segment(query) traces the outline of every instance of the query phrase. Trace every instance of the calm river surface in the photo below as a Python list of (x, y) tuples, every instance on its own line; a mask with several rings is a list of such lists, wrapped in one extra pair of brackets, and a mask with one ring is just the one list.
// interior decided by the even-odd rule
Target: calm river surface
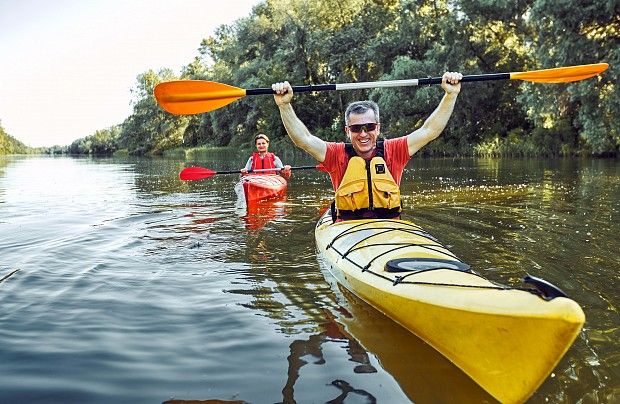
[[(233, 188), (237, 175), (218, 175), (203, 181), (184, 183), (177, 178), (181, 168), (194, 164), (218, 170), (239, 168), (247, 156), (230, 153), (191, 161), (168, 159), (88, 159), (33, 157), (0, 157), (0, 402), (104, 402), (159, 403), (168, 400), (237, 400), (255, 403), (442, 403), (493, 402), (492, 398), (428, 346), (385, 317), (335, 286), (316, 261), (313, 226), (332, 195), (327, 175), (313, 170), (295, 171), (286, 198), (249, 212), (238, 206)], [(572, 347), (529, 403), (611, 403), (620, 401), (620, 281), (620, 162), (605, 160), (534, 160), (412, 159), (403, 178), (404, 217), (428, 229), (475, 270), (496, 281), (517, 285), (527, 272), (558, 285), (584, 308), (587, 323)], [(302, 166), (312, 162), (300, 158), (286, 162)]]

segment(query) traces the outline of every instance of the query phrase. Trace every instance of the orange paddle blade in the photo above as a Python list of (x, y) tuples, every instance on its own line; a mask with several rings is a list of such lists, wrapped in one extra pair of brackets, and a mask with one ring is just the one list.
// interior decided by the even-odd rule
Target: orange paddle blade
[(181, 80), (159, 83), (154, 90), (154, 94), (159, 105), (165, 110), (176, 115), (187, 115), (208, 112), (222, 107), (246, 95), (246, 90), (225, 84), (215, 82), (198, 80)]
[(593, 64), (563, 67), (523, 72), (516, 72), (510, 73), (510, 79), (516, 79), (533, 82), (542, 83), (562, 83), (578, 81), (595, 76), (605, 71), (608, 67), (608, 63), (600, 63), (596, 64)]

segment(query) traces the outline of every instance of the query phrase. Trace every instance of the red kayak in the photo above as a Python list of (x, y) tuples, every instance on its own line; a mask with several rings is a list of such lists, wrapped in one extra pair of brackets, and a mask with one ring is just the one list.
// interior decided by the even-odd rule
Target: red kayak
[(267, 174), (250, 174), (242, 177), (235, 187), (239, 196), (243, 196), (247, 205), (263, 200), (281, 197), (285, 195), (287, 187), (287, 181), (281, 175)]

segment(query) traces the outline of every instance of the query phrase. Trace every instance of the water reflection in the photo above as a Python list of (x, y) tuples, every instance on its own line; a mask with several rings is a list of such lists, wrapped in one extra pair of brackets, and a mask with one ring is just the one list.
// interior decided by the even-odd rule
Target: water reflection
[[(0, 158), (0, 272), (1, 302), (6, 309), (0, 353), (16, 360), (4, 362), (11, 378), (0, 383), (0, 399), (22, 389), (46, 393), (40, 383), (61, 380), (58, 390), (73, 398), (122, 401), (122, 388), (138, 373), (145, 375), (136, 397), (165, 400), (165, 394), (186, 387), (193, 397), (247, 398), (251, 402), (371, 401), (384, 402), (492, 402), (491, 398), (435, 351), (396, 324), (333, 285), (317, 263), (312, 233), (320, 212), (332, 194), (327, 176), (311, 170), (296, 173), (290, 181), (287, 199), (239, 213), (233, 187), (238, 176), (218, 175), (203, 181), (183, 182), (177, 178), (182, 167), (194, 164), (216, 169), (235, 169), (237, 159), (229, 156), (218, 160), (217, 154), (191, 162), (173, 159), (136, 159)], [(584, 308), (587, 320), (584, 330), (554, 372), (528, 402), (617, 401), (620, 328), (617, 273), (620, 263), (620, 164), (612, 161), (570, 160), (413, 159), (403, 179), (404, 217), (424, 227), (476, 270), (501, 283), (516, 284), (526, 272), (559, 285)], [(62, 344), (87, 324), (78, 338), (89, 351), (87, 366), (45, 371), (74, 351)], [(266, 386), (239, 385), (239, 374), (249, 374), (256, 368), (270, 370), (259, 375)], [(96, 387), (89, 391), (89, 372), (106, 377), (110, 393), (104, 397)], [(19, 335), (35, 335), (40, 351), (52, 346), (54, 357), (33, 353)], [(97, 357), (97, 348), (110, 357), (131, 358), (108, 371), (109, 359)], [(84, 386), (84, 394), (72, 393), (72, 386)], [(256, 357), (278, 359), (260, 362)], [(183, 381), (190, 371), (192, 382)], [(146, 315), (136, 307), (149, 308)], [(290, 161), (298, 166), (308, 161)], [(216, 385), (218, 394), (209, 394)]]
[(338, 287), (346, 301), (346, 306), (351, 316), (340, 316), (339, 320), (345, 325), (347, 330), (367, 349), (377, 356), (383, 368), (396, 378), (404, 392), (413, 402), (420, 403), (456, 402), (471, 403), (493, 403), (497, 401), (481, 388), (459, 369), (427, 344), (405, 329), (360, 300), (345, 289)]
[(277, 198), (260, 201), (246, 205), (244, 200), (242, 198), (238, 198), (236, 206), (236, 214), (242, 219), (247, 230), (259, 230), (269, 223), (275, 222), (279, 219), (285, 218), (290, 212), (290, 207), (287, 203), (286, 194), (284, 196)]
[[(329, 310), (325, 309), (324, 312), (326, 321), (320, 325), (322, 332), (311, 335), (306, 339), (293, 341), (290, 346), (290, 354), (287, 358), (288, 363), (287, 380), (286, 384), (282, 390), (283, 403), (295, 403), (295, 384), (300, 377), (301, 368), (309, 363), (310, 356), (314, 365), (322, 365), (326, 362), (322, 346), (328, 343), (334, 343), (345, 349), (352, 362), (358, 363), (353, 370), (356, 373), (376, 373), (377, 371), (370, 363), (368, 354), (358, 341), (347, 332), (342, 325), (337, 322)], [(371, 402), (376, 402), (376, 398), (370, 393), (362, 389), (353, 388), (349, 383), (343, 380), (336, 379), (329, 383), (342, 392), (328, 403), (342, 403), (350, 395), (358, 395), (366, 398)], [(341, 309), (342, 313), (350, 316), (345, 310)]]
[[(340, 292), (344, 297), (343, 306), (338, 306), (334, 316), (330, 310), (325, 310), (325, 321), (320, 324), (322, 331), (302, 340), (295, 340), (290, 346), (289, 365), (287, 382), (283, 391), (283, 403), (295, 403), (295, 384), (299, 379), (302, 368), (309, 365), (322, 366), (329, 360), (324, 353), (327, 345), (332, 344), (345, 351), (354, 365), (353, 374), (373, 374), (378, 372), (369, 355), (376, 358), (384, 369), (395, 378), (408, 399), (417, 403), (460, 402), (492, 403), (497, 401), (483, 390), (461, 371), (428, 345), (345, 290), (340, 287)], [(348, 397), (357, 396), (366, 398), (370, 402), (377, 402), (376, 397), (370, 392), (362, 388), (355, 388), (356, 380), (345, 374), (339, 379), (334, 379), (329, 384), (338, 388), (341, 393), (327, 402), (334, 403), (342, 403)]]
[[(618, 233), (620, 189), (619, 167), (606, 161), (554, 160), (439, 159), (414, 161), (408, 168), (403, 181), (404, 217), (422, 225), (478, 271), (499, 282), (518, 286), (526, 273), (542, 277), (558, 285), (583, 306), (588, 320), (580, 337), (556, 370), (532, 398), (530, 402), (558, 401), (590, 394), (602, 401), (611, 394), (617, 377), (609, 370), (618, 365), (617, 342), (620, 338), (617, 289), (610, 280), (620, 266)], [(220, 221), (212, 230), (224, 236), (216, 257), (224, 262), (250, 263), (237, 267), (244, 280), (243, 287), (231, 288), (227, 292), (253, 297), (243, 306), (275, 320), (279, 331), (288, 335), (306, 335), (291, 344), (291, 362), (300, 365), (294, 353), (322, 351), (333, 345), (346, 352), (351, 346), (365, 348), (354, 352), (371, 359), (375, 354), (384, 369), (395, 378), (407, 396), (417, 402), (433, 402), (441, 391), (464, 402), (493, 401), (433, 350), (389, 321), (376, 325), (378, 313), (370, 315), (348, 300), (351, 317), (342, 314), (321, 274), (317, 274), (311, 234), (322, 203), (332, 195), (324, 175), (312, 171), (296, 174), (289, 187), (289, 197), (283, 205), (276, 204), (240, 215), (246, 230), (241, 232), (233, 222), (223, 223), (232, 199), (231, 186), (235, 179), (223, 176), (180, 188), (175, 177), (170, 177), (170, 183), (161, 180), (175, 163), (164, 162), (159, 169), (138, 166), (138, 187), (151, 195), (166, 192), (185, 192), (212, 201), (223, 208), (214, 220)], [(322, 353), (299, 360), (308, 362), (298, 369), (295, 382), (298, 393), (309, 389), (298, 379), (309, 366), (326, 366), (316, 362), (337, 360)], [(347, 372), (337, 372), (340, 378), (326, 381), (339, 390), (338, 395), (361, 389)], [(218, 210), (206, 202), (199, 210), (206, 220)], [(325, 307), (338, 315), (326, 322)], [(204, 222), (196, 228), (206, 230), (214, 222)], [(339, 338), (330, 338), (330, 330), (340, 330)], [(213, 249), (214, 238), (200, 243)], [(366, 330), (389, 330), (384, 335)], [(225, 244), (228, 236), (237, 241), (233, 244)]]
[(166, 400), (161, 404), (245, 404), (248, 402), (241, 400), (225, 400), (217, 399), (195, 400), (172, 399), (170, 400)]

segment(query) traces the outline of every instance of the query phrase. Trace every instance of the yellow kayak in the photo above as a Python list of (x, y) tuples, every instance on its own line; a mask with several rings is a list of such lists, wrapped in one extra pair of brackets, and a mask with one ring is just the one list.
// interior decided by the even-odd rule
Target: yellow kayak
[(428, 343), (457, 366), (496, 399), (505, 403), (524, 402), (542, 384), (572, 344), (584, 324), (585, 316), (580, 306), (551, 284), (531, 276), (525, 279), (532, 287), (517, 288), (496, 284), (478, 275), (433, 237), (413, 223), (402, 220), (356, 220), (334, 223), (328, 214), (320, 219), (314, 231), (320, 260), (340, 283), (359, 297)]

